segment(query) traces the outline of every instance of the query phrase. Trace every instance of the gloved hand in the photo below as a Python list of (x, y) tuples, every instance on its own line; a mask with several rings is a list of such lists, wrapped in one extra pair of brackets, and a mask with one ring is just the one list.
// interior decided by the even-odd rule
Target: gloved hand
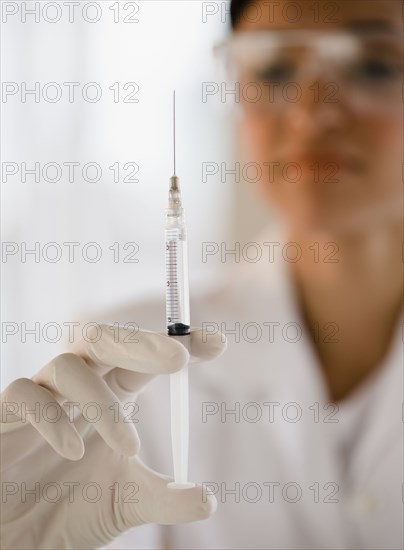
[[(104, 545), (129, 528), (149, 522), (171, 524), (205, 519), (214, 512), (217, 503), (213, 495), (202, 495), (202, 486), (184, 489), (167, 488), (167, 483), (173, 479), (149, 469), (136, 455), (140, 444), (131, 416), (137, 396), (147, 382), (156, 375), (172, 373), (183, 367), (191, 355), (191, 363), (213, 359), (223, 353), (226, 347), (220, 334), (203, 338), (202, 329), (193, 329), (189, 338), (189, 351), (172, 337), (141, 330), (135, 334), (138, 343), (132, 342), (133, 334), (119, 327), (119, 341), (115, 342), (117, 332), (101, 324), (102, 336), (96, 343), (82, 342), (77, 354), (67, 353), (54, 358), (31, 379), (21, 378), (11, 383), (1, 395), (2, 409), (1, 439), (2, 461), (2, 547), (7, 549), (50, 548), (96, 548)], [(156, 414), (168, 414), (160, 410), (156, 402)]]

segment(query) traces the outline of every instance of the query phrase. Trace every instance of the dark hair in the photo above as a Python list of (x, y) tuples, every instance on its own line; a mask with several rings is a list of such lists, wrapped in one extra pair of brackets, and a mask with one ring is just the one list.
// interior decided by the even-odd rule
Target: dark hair
[(233, 29), (235, 28), (237, 24), (240, 20), (243, 12), (247, 6), (253, 2), (253, 0), (231, 0), (230, 12), (231, 20), (231, 25)]

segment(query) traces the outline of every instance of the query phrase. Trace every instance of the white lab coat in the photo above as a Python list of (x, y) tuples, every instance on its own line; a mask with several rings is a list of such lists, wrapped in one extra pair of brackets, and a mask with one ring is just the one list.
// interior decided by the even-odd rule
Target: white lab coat
[[(383, 365), (337, 409), (331, 405), (314, 351), (305, 332), (295, 343), (296, 325), (284, 328), (289, 323), (303, 324), (296, 307), (286, 265), (278, 256), (273, 264), (264, 259), (254, 264), (235, 265), (233, 278), (222, 288), (191, 302), (193, 326), (215, 323), (226, 332), (240, 324), (240, 339), (228, 331), (228, 349), (217, 361), (190, 367), (190, 479), (202, 483), (211, 483), (218, 500), (218, 510), (206, 521), (174, 526), (147, 525), (131, 530), (107, 548), (238, 549), (403, 549), (403, 436), (402, 413), (403, 391), (403, 348), (401, 319)], [(169, 428), (169, 386), (167, 378), (161, 377), (152, 382), (139, 399), (140, 408), (138, 428), (142, 441), (142, 458), (152, 467), (164, 473), (172, 474), (171, 451)], [(120, 321), (135, 321), (145, 329), (161, 330), (161, 320), (164, 316), (164, 305), (163, 301), (154, 304), (148, 303), (122, 315)], [(268, 325), (263, 323), (278, 323), (270, 342)], [(255, 341), (260, 327), (263, 335)]]

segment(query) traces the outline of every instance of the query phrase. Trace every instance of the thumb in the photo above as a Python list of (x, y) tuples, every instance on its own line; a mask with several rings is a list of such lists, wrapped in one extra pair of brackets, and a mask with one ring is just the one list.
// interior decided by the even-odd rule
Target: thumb
[(182, 488), (169, 487), (169, 483), (173, 481), (172, 478), (155, 472), (143, 464), (143, 473), (146, 474), (138, 485), (137, 500), (136, 504), (123, 504), (128, 507), (123, 515), (127, 517), (130, 527), (144, 523), (154, 523), (166, 525), (170, 525), (207, 519), (217, 510), (217, 500), (207, 485), (194, 484), (192, 487)]
[(155, 501), (151, 511), (152, 518), (149, 521), (166, 525), (189, 522), (207, 519), (217, 510), (217, 500), (207, 487), (195, 484), (194, 487), (186, 488), (171, 488), (165, 483), (164, 488), (161, 492), (159, 499)]

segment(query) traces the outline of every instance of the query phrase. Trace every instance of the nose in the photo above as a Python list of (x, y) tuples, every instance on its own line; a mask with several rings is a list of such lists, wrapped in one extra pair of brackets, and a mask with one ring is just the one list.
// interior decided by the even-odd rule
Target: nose
[(289, 131), (296, 135), (304, 133), (305, 137), (312, 137), (316, 135), (325, 135), (338, 133), (345, 127), (350, 118), (348, 104), (345, 100), (345, 95), (342, 82), (338, 75), (336, 68), (318, 60), (313, 60), (310, 65), (306, 65), (304, 72), (295, 84), (297, 88), (297, 98), (290, 99), (284, 96), (284, 119)]

